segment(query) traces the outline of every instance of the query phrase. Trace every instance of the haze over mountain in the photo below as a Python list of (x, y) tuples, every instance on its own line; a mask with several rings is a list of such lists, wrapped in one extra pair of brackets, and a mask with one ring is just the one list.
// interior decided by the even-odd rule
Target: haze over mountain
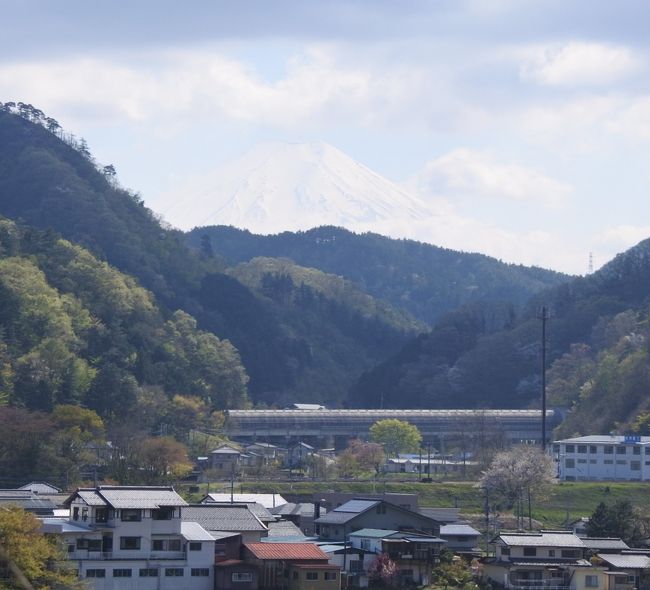
[(357, 231), (376, 231), (392, 237), (418, 237), (413, 232), (430, 235), (430, 224), (437, 216), (434, 208), (330, 145), (322, 142), (304, 143), (270, 143), (259, 145), (235, 162), (218, 168), (208, 175), (195, 179), (181, 192), (170, 193), (160, 210), (171, 223), (184, 229), (212, 224), (229, 225), (265, 234), (302, 230), (324, 225), (338, 226)]

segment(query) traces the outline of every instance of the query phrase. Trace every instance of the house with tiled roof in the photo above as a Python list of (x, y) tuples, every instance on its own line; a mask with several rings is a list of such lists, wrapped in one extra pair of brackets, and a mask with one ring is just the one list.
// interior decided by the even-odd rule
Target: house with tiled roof
[(259, 589), (287, 588), (289, 590), (340, 590), (340, 568), (329, 563), (327, 554), (322, 551), (315, 543), (246, 543), (243, 549), (243, 557), (246, 562), (256, 565), (259, 571)]
[(331, 540), (342, 541), (351, 533), (365, 528), (404, 531), (415, 531), (438, 537), (441, 523), (421, 514), (396, 505), (381, 499), (373, 499), (357, 498), (334, 508), (325, 515), (315, 520), (319, 536), (324, 540)]
[(241, 534), (243, 542), (252, 542), (259, 541), (264, 537), (268, 536), (268, 529), (247, 504), (223, 504), (212, 503), (208, 504), (196, 504), (188, 506), (183, 510), (182, 519), (199, 523), (203, 528), (211, 532), (217, 531), (222, 532), (235, 532)]
[(213, 569), (215, 539), (196, 521), (184, 522), (182, 513), (189, 505), (170, 487), (136, 486), (99, 486), (94, 488), (80, 488), (68, 497), (65, 503), (69, 510), (68, 518), (47, 518), (43, 520), (43, 533), (59, 536), (65, 544), (67, 557), (73, 563), (86, 584), (98, 590), (117, 590), (129, 586), (144, 590), (212, 590), (214, 583)]
[(592, 564), (587, 558), (587, 548), (584, 542), (570, 531), (542, 531), (522, 533), (501, 533), (492, 542), (495, 552), (494, 557), (485, 559), (483, 563), (483, 575), (489, 580), (503, 586), (506, 590), (536, 587), (556, 587), (563, 590), (607, 589), (607, 567)]

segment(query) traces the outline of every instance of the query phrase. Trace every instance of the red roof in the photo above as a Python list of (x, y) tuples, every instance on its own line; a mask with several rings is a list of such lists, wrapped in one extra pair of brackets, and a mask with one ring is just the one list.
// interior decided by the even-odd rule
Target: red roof
[(318, 546), (313, 543), (270, 543), (255, 542), (251, 543), (246, 543), (245, 547), (252, 553), (255, 558), (262, 560), (309, 560), (328, 561), (328, 557)]

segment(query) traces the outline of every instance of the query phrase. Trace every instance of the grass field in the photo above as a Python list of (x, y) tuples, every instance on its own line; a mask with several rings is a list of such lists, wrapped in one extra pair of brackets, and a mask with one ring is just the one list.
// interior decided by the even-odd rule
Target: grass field
[[(367, 493), (387, 491), (418, 494), (420, 506), (459, 507), (462, 513), (481, 513), (484, 509), (484, 492), (472, 483), (414, 483), (379, 482), (375, 485), (371, 482), (307, 482), (303, 481), (291, 482), (264, 482), (235, 483), (235, 492), (274, 492), (293, 496), (298, 495), (304, 496), (304, 501), (312, 501), (314, 493), (329, 491), (350, 492), (361, 495)], [(620, 499), (628, 499), (644, 513), (650, 515), (650, 483), (628, 482), (564, 482), (554, 484), (547, 498), (533, 504), (533, 517), (545, 527), (556, 527), (582, 516), (589, 516), (600, 502), (610, 503)], [(210, 485), (210, 491), (230, 491), (229, 483), (214, 483)], [(194, 501), (207, 491), (207, 484), (201, 484), (199, 494), (191, 494)]]

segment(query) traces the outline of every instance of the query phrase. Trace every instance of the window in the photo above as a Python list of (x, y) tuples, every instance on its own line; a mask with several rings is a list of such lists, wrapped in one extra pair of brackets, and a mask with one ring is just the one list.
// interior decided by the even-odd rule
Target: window
[(139, 571), (139, 577), (158, 577), (158, 569), (156, 568), (141, 568)]
[(189, 545), (189, 550), (192, 551), (201, 551), (202, 547), (202, 543), (200, 542), (190, 542)]
[(586, 575), (585, 579), (585, 583), (586, 587), (595, 588), (599, 587), (598, 580), (598, 576), (594, 575)]
[(232, 579), (231, 577), (232, 582), (252, 582), (253, 578), (253, 577), (252, 573), (248, 572), (233, 572), (232, 575)]
[(641, 467), (641, 462), (638, 460), (634, 460), (630, 461), (630, 469), (634, 471), (640, 471)]
[(191, 571), (191, 576), (194, 577), (208, 577), (209, 575), (209, 569), (207, 568), (192, 568)]
[(577, 550), (567, 549), (563, 549), (561, 552), (561, 557), (564, 558), (575, 558), (579, 557), (579, 553)]
[(297, 571), (293, 571), (292, 575), (292, 579), (294, 580), (298, 580), (299, 578), (299, 572)]
[(136, 509), (121, 509), (121, 520), (124, 521), (134, 522), (135, 521), (141, 521), (141, 511)]
[(168, 542), (168, 551), (176, 551), (176, 552), (181, 550), (181, 543), (180, 539), (170, 539)]
[(114, 569), (113, 572), (113, 577), (131, 577), (132, 575), (132, 569), (120, 568), (118, 569)]
[(335, 571), (327, 571), (325, 572), (324, 573), (324, 580), (336, 580), (337, 578), (337, 572)]
[(361, 560), (352, 560), (349, 562), (349, 566), (350, 572), (362, 572), (363, 570), (363, 564)]
[(88, 551), (101, 551), (102, 549), (102, 543), (101, 539), (91, 539), (89, 540), (88, 541)]
[(88, 578), (105, 578), (105, 569), (87, 569), (86, 572), (85, 576)]
[(624, 455), (627, 451), (627, 447), (625, 446), (617, 446), (616, 449), (616, 454)]
[(83, 538), (79, 538), (76, 542), (76, 546), (77, 550), (81, 550), (89, 548), (88, 547), (88, 539)]
[(604, 454), (613, 454), (613, 446), (609, 445), (605, 445), (604, 448)]
[(95, 521), (98, 523), (106, 523), (108, 519), (108, 512), (107, 508), (97, 508), (95, 514)]
[(575, 459), (571, 458), (566, 458), (565, 461), (565, 468), (574, 468), (575, 466)]
[(571, 444), (567, 444), (565, 448), (565, 452), (568, 453), (574, 453), (575, 451), (575, 445)]
[(319, 579), (319, 575), (318, 572), (308, 571), (307, 573), (306, 571), (305, 579), (309, 581), (315, 581)]
[(523, 555), (526, 557), (531, 557), (536, 556), (536, 547), (524, 547), (523, 550)]
[(361, 549), (366, 550), (370, 550), (370, 540), (368, 539), (364, 539), (362, 538), (360, 543)]
[(627, 461), (625, 460), (616, 460), (616, 464), (619, 465), (626, 465), (627, 463)]
[(604, 464), (611, 464), (609, 465), (613, 464), (613, 460), (611, 459), (605, 459), (604, 462)]
[(510, 548), (505, 546), (501, 548), (501, 555), (508, 556), (510, 555)]
[(589, 449), (589, 453), (592, 454), (597, 454), (598, 450), (598, 447), (595, 445), (590, 445)]
[(181, 551), (181, 543), (179, 539), (153, 539), (152, 542), (152, 551)]
[(550, 549), (548, 552), (549, 557), (555, 557), (555, 551), (554, 549)]
[(226, 554), (226, 548), (225, 544), (215, 544), (215, 548), (214, 551), (216, 556), (222, 556)]
[(587, 460), (585, 459), (579, 459), (577, 460), (578, 464), (586, 464), (587, 462)]
[(141, 539), (140, 537), (120, 537), (120, 550), (140, 550)]
[(82, 510), (82, 521), (87, 521), (88, 519), (88, 509), (87, 507), (83, 507)]
[(165, 507), (161, 508), (152, 510), (152, 520), (168, 520), (172, 519), (174, 512), (174, 507)]
[(79, 509), (78, 507), (74, 507), (73, 510), (73, 520), (77, 521), (78, 519), (79, 521)]
[(637, 446), (633, 446), (635, 447), (632, 447), (632, 453), (635, 455), (640, 455), (641, 453), (641, 448)]
[(645, 446), (645, 453), (646, 455), (650, 454), (650, 445), (646, 445), (648, 446)]
[(586, 454), (587, 452), (587, 445), (578, 445), (577, 448), (577, 452), (580, 454)]
[(168, 577), (180, 577), (184, 576), (184, 569), (182, 568), (166, 568), (165, 571), (165, 576)]

